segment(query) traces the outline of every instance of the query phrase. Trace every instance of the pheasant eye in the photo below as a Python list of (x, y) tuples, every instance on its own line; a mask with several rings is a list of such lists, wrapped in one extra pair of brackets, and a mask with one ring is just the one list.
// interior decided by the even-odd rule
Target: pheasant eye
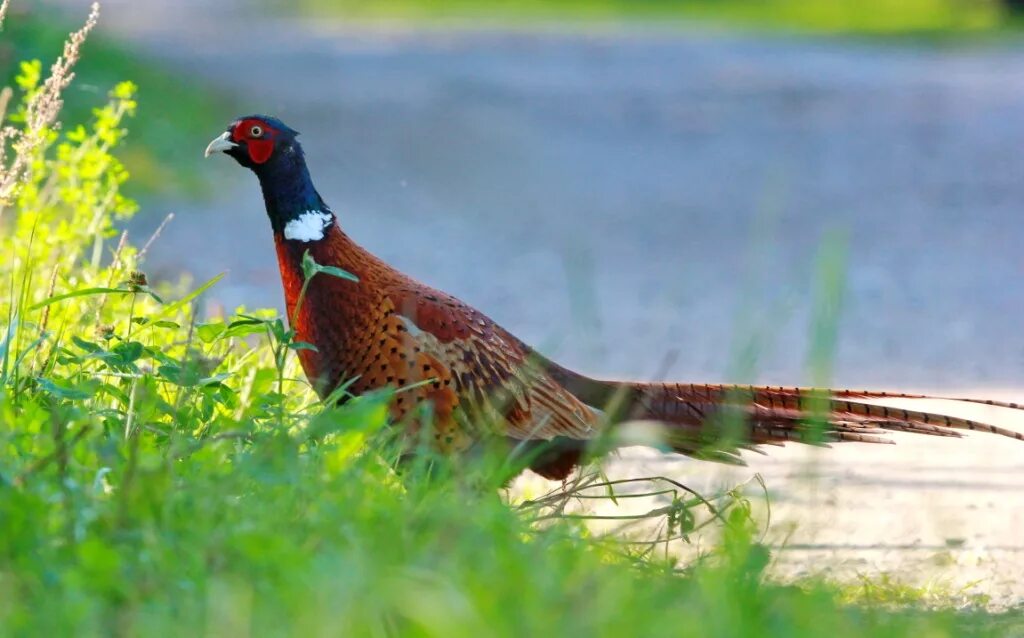
[(253, 125), (250, 130), (250, 136), (254, 138), (262, 137), (263, 133), (263, 128), (257, 125)]

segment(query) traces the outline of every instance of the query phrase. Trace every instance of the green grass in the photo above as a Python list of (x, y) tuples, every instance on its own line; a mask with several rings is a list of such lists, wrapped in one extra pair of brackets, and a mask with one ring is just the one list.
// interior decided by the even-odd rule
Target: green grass
[(737, 636), (1001, 636), (1024, 630), (1022, 614), (959, 611), (889, 580), (849, 590), (810, 582), (797, 586), (775, 585), (764, 575), (770, 552), (757, 542), (749, 504), (738, 494), (716, 498), (721, 516), (697, 519), (702, 507), (676, 498), (666, 513), (672, 535), (704, 533), (709, 548), (700, 561), (682, 566), (611, 537), (598, 537), (577, 519), (553, 515), (552, 503), (514, 505), (501, 497), (501, 486), (514, 470), (499, 452), (457, 462), (424, 454), (404, 464), (387, 414), (388, 393), (358, 397), (337, 408), (317, 402), (295, 366), (293, 334), (268, 310), (211, 317), (202, 309), (205, 296), (216, 293), (215, 280), (189, 292), (173, 282), (147, 281), (143, 252), (119, 243), (112, 222), (135, 211), (117, 192), (123, 177), (113, 153), (134, 104), (129, 86), (123, 84), (89, 127), (70, 127), (30, 158), (37, 168), (3, 209), (0, 311), (0, 636), (287, 636)]
[(778, 27), (821, 32), (872, 34), (895, 34), (988, 31), (1005, 25), (1005, 15), (996, 0), (471, 0), (299, 0), (286, 6), (300, 6), (309, 11), (352, 18), (426, 20), (458, 18), (508, 21), (567, 20), (707, 20), (742, 26)]
[[(138, 119), (122, 149), (122, 157), (133, 176), (132, 187), (134, 191), (163, 193), (176, 191), (195, 194), (206, 186), (196, 160), (196, 150), (209, 135), (209, 119), (224, 120), (224, 114), (232, 112), (228, 97), (195, 80), (170, 71), (125, 45), (95, 36), (85, 44), (84, 57), (79, 66), (80, 81), (74, 83), (65, 94), (65, 118), (70, 122), (86, 121), (92, 110), (106, 102), (108, 89), (125, 78), (131, 78), (139, 87), (138, 100), (141, 106)], [(0, 86), (10, 85), (21, 60), (40, 59), (47, 69), (59, 51), (70, 27), (47, 11), (37, 8), (24, 9), (28, 3), (14, 3), (11, 16), (0, 33)]]

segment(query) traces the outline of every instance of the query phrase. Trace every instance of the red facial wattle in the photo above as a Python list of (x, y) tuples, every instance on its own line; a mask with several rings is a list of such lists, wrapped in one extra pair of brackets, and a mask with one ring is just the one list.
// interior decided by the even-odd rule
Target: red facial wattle
[[(240, 122), (236, 125), (232, 133), (232, 139), (236, 142), (244, 143), (248, 151), (250, 159), (256, 164), (262, 164), (269, 160), (274, 150), (274, 139), (276, 131), (264, 122), (253, 119), (248, 119)], [(262, 131), (262, 135), (255, 137), (251, 135), (252, 127), (257, 127)]]
[(271, 139), (251, 139), (248, 143), (248, 150), (251, 160), (257, 164), (261, 164), (267, 161), (273, 152), (274, 148), (274, 143)]

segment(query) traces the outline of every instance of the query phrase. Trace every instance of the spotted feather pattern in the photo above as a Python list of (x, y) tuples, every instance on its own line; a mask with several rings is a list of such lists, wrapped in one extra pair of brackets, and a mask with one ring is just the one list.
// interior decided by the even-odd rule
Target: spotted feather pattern
[(309, 248), (316, 261), (344, 268), (360, 278), (357, 283), (321, 275), (310, 285), (296, 321), (297, 339), (314, 344), (317, 351), (299, 350), (304, 370), (323, 397), (345, 381), (354, 379), (349, 390), (355, 395), (389, 386), (400, 389), (390, 409), (397, 423), (406, 423), (411, 436), (419, 435), (421, 406), (430, 405), (434, 443), (442, 451), (462, 451), (483, 437), (496, 435), (516, 439), (550, 439), (561, 436), (583, 439), (593, 437), (600, 416), (551, 379), (544, 370), (530, 363), (531, 350), (482, 314), (451, 296), (407, 279), (349, 241), (335, 226), (327, 232), (335, 241), (298, 245), (278, 236), (277, 243), (288, 313), (292, 316), (301, 286), (301, 251)]
[[(888, 442), (882, 435), (889, 431), (956, 437), (960, 430), (978, 430), (1024, 440), (1023, 434), (988, 424), (933, 413), (893, 408), (873, 403), (880, 399), (926, 399), (934, 397), (861, 391), (694, 384), (642, 383), (590, 379), (545, 359), (481, 313), (453, 297), (408, 278), (354, 243), (332, 222), (322, 241), (301, 242), (275, 237), (288, 314), (295, 317), (296, 338), (313, 344), (317, 349), (298, 351), (306, 374), (322, 397), (346, 381), (353, 395), (388, 387), (398, 388), (390, 407), (395, 421), (405, 427), (411, 441), (427, 434), (439, 451), (456, 453), (490, 437), (509, 439), (528, 450), (547, 441), (532, 467), (547, 478), (564, 478), (582, 458), (586, 441), (595, 438), (605, 424), (625, 419), (650, 419), (667, 423), (666, 443), (681, 453), (724, 462), (740, 463), (739, 450), (794, 441), (817, 444), (833, 441)], [(339, 267), (357, 275), (358, 283), (321, 274), (315, 278), (297, 315), (294, 310), (302, 285), (301, 262), (306, 249), (318, 263)], [(720, 417), (738, 415), (740, 427), (724, 433)], [(823, 407), (826, 428), (809, 426)], [(1016, 404), (969, 400), (1018, 410)]]

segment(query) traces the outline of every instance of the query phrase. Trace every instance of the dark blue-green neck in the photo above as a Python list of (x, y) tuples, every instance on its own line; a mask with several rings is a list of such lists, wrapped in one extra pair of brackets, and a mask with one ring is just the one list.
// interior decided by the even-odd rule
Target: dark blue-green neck
[(301, 148), (296, 144), (283, 149), (267, 162), (254, 168), (260, 183), (268, 215), (275, 233), (281, 233), (288, 222), (296, 219), (308, 211), (328, 211), (327, 207), (313, 185)]

